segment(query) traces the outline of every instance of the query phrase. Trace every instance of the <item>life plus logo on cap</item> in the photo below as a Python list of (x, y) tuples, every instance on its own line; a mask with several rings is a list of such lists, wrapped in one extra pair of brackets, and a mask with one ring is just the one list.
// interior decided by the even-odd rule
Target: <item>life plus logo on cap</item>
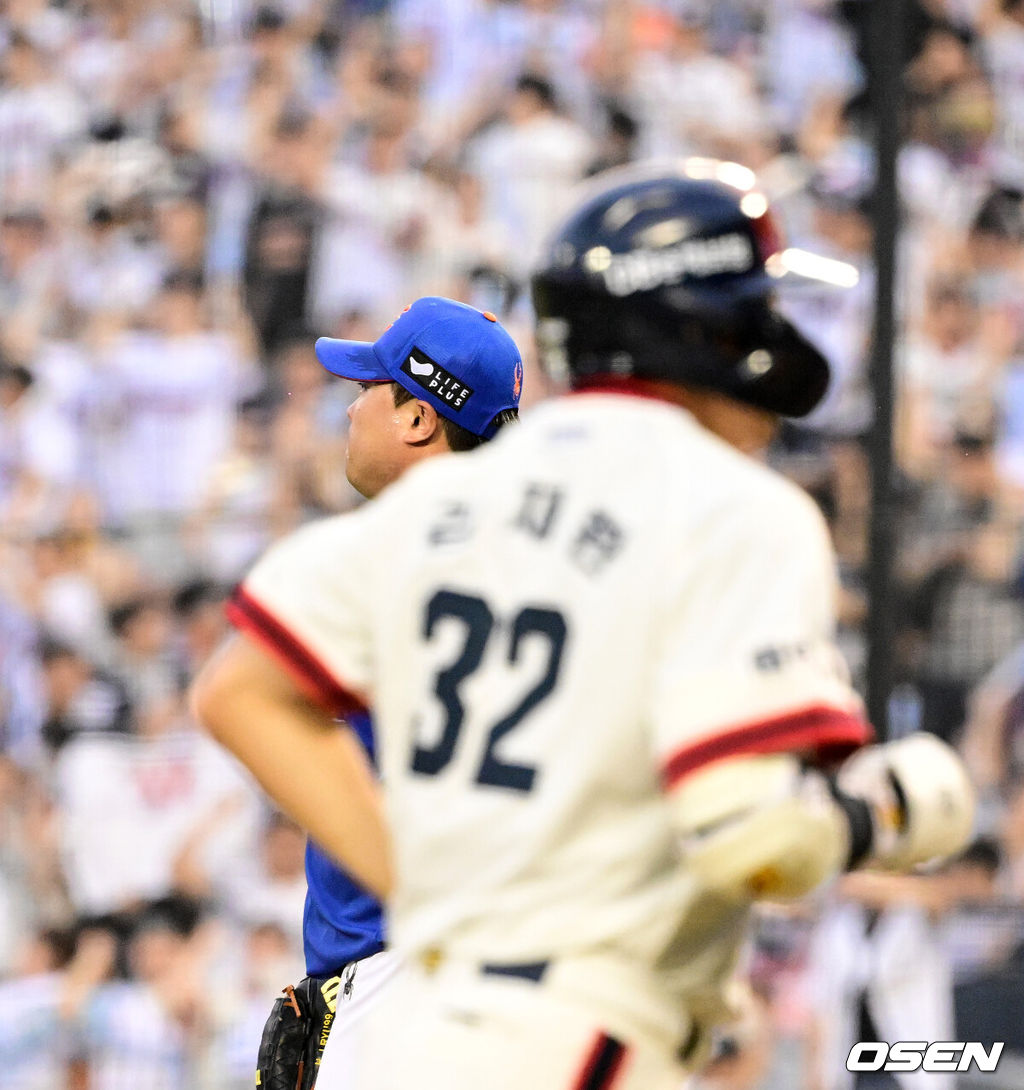
[(454, 410), (460, 411), (473, 394), (473, 390), (420, 350), (414, 347), (401, 366), (401, 371), (425, 390), (442, 400)]

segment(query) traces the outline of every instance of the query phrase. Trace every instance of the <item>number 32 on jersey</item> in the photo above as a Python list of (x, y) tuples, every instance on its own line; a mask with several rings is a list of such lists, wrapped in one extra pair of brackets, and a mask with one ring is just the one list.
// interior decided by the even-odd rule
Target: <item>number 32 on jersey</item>
[(443, 620), (455, 620), (462, 625), (462, 640), (456, 657), (436, 673), (432, 687), (445, 716), (438, 741), (430, 746), (415, 744), (410, 761), (413, 773), (435, 777), (447, 767), (455, 755), (466, 712), (461, 693), (462, 684), (479, 668), (490, 640), (497, 638), (506, 640), (504, 660), (514, 667), (527, 640), (542, 640), (547, 646), (547, 657), (529, 689), (519, 701), (487, 729), (485, 743), (472, 781), (479, 785), (521, 792), (532, 791), (538, 771), (535, 766), (502, 760), (499, 745), (551, 694), (557, 683), (567, 636), (567, 626), (563, 615), (555, 609), (528, 606), (521, 609), (505, 624), (500, 624), (484, 599), (442, 588), (431, 597), (424, 612), (422, 636), (429, 643)]

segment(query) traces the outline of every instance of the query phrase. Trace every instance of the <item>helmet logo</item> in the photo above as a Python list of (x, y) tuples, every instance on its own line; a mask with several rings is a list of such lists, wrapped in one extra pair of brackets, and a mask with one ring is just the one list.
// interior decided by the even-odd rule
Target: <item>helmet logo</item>
[(513, 396), (514, 400), (518, 401), (522, 389), (523, 369), (521, 361), (517, 360), (515, 366), (513, 390)]
[(608, 291), (615, 296), (623, 296), (677, 282), (684, 276), (703, 278), (721, 274), (747, 272), (755, 266), (756, 257), (750, 237), (738, 231), (711, 238), (689, 239), (675, 245), (659, 249), (640, 249), (620, 254), (590, 251), (587, 256), (587, 267), (602, 276)]

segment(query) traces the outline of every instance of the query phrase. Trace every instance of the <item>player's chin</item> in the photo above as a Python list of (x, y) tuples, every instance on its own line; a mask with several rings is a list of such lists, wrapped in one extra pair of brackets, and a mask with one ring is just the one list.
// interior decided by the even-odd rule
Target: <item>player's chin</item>
[(346, 480), (358, 493), (366, 498), (371, 498), (374, 493), (361, 464), (358, 458), (353, 458), (351, 448), (346, 450), (345, 465)]
[(362, 496), (367, 499), (374, 499), (398, 473), (390, 472), (386, 463), (369, 458), (353, 457), (350, 450), (346, 455), (346, 477), (350, 485)]

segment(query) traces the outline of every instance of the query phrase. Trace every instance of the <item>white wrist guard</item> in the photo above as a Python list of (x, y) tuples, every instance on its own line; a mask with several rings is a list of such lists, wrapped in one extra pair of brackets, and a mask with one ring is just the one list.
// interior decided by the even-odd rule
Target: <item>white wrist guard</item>
[(950, 857), (967, 846), (974, 826), (975, 796), (965, 768), (956, 751), (932, 734), (916, 733), (895, 742), (868, 747), (852, 755), (840, 768), (836, 783), (842, 793), (861, 799), (869, 806), (872, 822), (872, 848), (864, 864), (899, 871), (909, 870), (916, 865)]
[(850, 851), (847, 819), (833, 800), (826, 779), (813, 770), (805, 770), (793, 755), (781, 754), (723, 760), (690, 777), (673, 792), (672, 803), (676, 825), (681, 835), (686, 866), (705, 890), (729, 900), (788, 899), (803, 896), (840, 871)]

